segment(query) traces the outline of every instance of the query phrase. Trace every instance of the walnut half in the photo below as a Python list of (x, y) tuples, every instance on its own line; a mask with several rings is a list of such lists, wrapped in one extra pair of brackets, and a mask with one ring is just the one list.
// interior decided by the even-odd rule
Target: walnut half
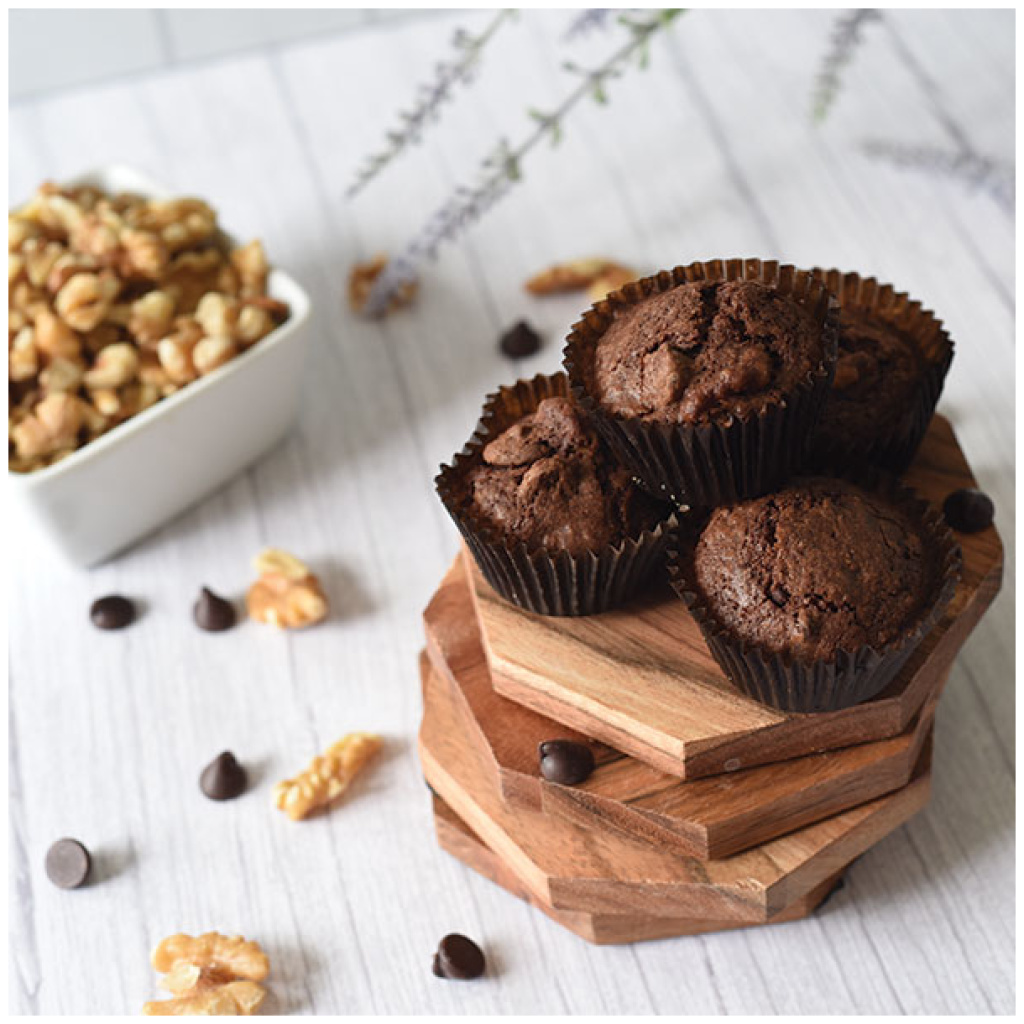
[(265, 990), (255, 982), (240, 981), (209, 988), (201, 989), (172, 999), (147, 1002), (144, 1006), (144, 1015), (253, 1015), (258, 1011), (266, 996)]
[(250, 587), (245, 600), (250, 617), (258, 621), (289, 629), (302, 628), (324, 620), (328, 611), (328, 604), (318, 579), (301, 560), (279, 549), (265, 549), (253, 562), (259, 577)]
[(274, 804), (293, 820), (300, 820), (316, 809), (325, 806), (342, 794), (362, 768), (382, 746), (381, 738), (371, 733), (349, 733), (335, 743), (321, 756), (315, 757), (307, 768), (294, 778), (278, 783), (274, 789)]
[(269, 960), (258, 943), (236, 936), (232, 937), (209, 931), (196, 937), (178, 933), (165, 939), (153, 951), (151, 962), (154, 969), (163, 974), (160, 984), (175, 997), (168, 1000), (147, 1002), (142, 1009), (145, 1015), (250, 1015), (257, 1012), (267, 993), (259, 984), (269, 974)]
[[(387, 267), (388, 257), (384, 254), (379, 254), (369, 261), (355, 264), (351, 269), (348, 281), (348, 296), (350, 308), (357, 313), (364, 313), (375, 282)], [(384, 314), (409, 306), (415, 299), (418, 289), (418, 281), (410, 281), (401, 285), (392, 297)]]
[(552, 265), (530, 278), (525, 284), (525, 289), (532, 294), (545, 295), (577, 290), (586, 288), (616, 265), (614, 261), (601, 257), (586, 257)]

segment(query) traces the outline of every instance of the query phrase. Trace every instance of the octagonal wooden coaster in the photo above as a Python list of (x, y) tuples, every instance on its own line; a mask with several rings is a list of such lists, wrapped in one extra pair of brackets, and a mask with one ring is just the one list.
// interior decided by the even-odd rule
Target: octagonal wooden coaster
[(486, 745), (472, 717), (454, 697), (424, 656), (421, 660), (424, 692), (424, 714), (419, 737), (419, 750), (423, 773), (430, 786), (513, 872), (536, 899), (557, 910), (738, 922), (762, 923), (816, 889), (925, 805), (930, 789), (930, 742), (925, 747), (911, 783), (898, 791), (729, 858), (705, 861), (650, 844), (604, 827), (588, 827), (534, 811), (511, 807), (503, 801), (488, 772)]
[[(526, 901), (557, 923), (595, 945), (620, 944), (697, 934), (749, 926), (741, 922), (722, 922), (620, 914), (597, 914), (557, 910), (538, 900), (523, 884), (511, 869), (501, 861), (439, 797), (433, 796), (434, 824), (439, 846), (467, 866), (517, 897)], [(834, 876), (766, 922), (774, 924), (797, 920), (810, 915), (834, 889), (841, 876)]]
[(888, 739), (702, 779), (683, 781), (599, 743), (592, 744), (598, 769), (579, 786), (561, 786), (545, 780), (539, 773), (538, 744), (556, 738), (586, 741), (584, 737), (494, 692), (462, 561), (456, 559), (424, 613), (427, 652), (435, 669), (472, 718), (486, 743), (488, 773), (506, 801), (589, 825), (603, 825), (702, 859), (726, 857), (895, 790), (908, 784), (930, 729), (941, 686), (937, 686), (906, 732)]
[[(963, 579), (943, 619), (920, 646), (891, 685), (876, 698), (843, 711), (806, 715), (776, 711), (738, 693), (711, 657), (698, 628), (682, 603), (666, 587), (618, 611), (581, 618), (546, 617), (528, 613), (499, 597), (484, 580), (468, 552), (464, 551), (494, 687), (500, 694), (646, 762), (664, 772), (691, 779), (895, 736), (905, 731), (949, 669), (956, 654), (997, 593), (1002, 577), (1003, 550), (994, 527), (973, 535), (959, 535), (964, 557)], [(905, 480), (938, 505), (952, 490), (976, 484), (947, 419), (937, 415)]]

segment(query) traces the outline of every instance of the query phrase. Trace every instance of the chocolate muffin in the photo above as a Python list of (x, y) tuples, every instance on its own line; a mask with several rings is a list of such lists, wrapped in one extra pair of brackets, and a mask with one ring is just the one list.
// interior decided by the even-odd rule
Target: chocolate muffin
[(596, 432), (590, 419), (570, 397), (564, 373), (517, 382), (489, 397), (476, 433), (449, 466), (443, 466), (436, 482), (439, 495), (458, 526), (482, 574), (499, 594), (529, 611), (555, 615), (587, 615), (611, 609), (626, 602), (662, 563), (670, 529), (676, 522), (672, 507), (651, 498), (638, 488)]
[(755, 280), (684, 283), (619, 311), (597, 344), (593, 369), (593, 395), (601, 409), (615, 416), (658, 422), (694, 424), (717, 418), (747, 417), (781, 401), (823, 361), (822, 330), (808, 311), (776, 289)]
[(467, 481), (477, 513), (503, 535), (531, 547), (543, 547), (577, 554), (604, 548), (657, 523), (667, 513), (637, 488), (627, 470), (614, 463), (605, 447), (572, 400), (566, 397), (543, 398), (537, 409), (502, 432), (481, 450), (481, 464), (470, 470)]
[(768, 260), (714, 260), (678, 267), (624, 286), (587, 311), (568, 336), (563, 359), (574, 394), (619, 457), (649, 492), (695, 509), (705, 509), (775, 490), (804, 467), (807, 443), (825, 399), (835, 363), (836, 306), (825, 285), (809, 273)]
[(813, 438), (811, 462), (818, 467), (845, 470), (872, 463), (899, 473), (910, 463), (927, 429), (953, 357), (953, 345), (939, 320), (904, 293), (853, 273), (815, 270), (817, 274), (837, 296), (840, 306), (839, 352), (833, 384)]
[(672, 581), (694, 613), (714, 656), (739, 688), (776, 707), (798, 711), (834, 710), (868, 699), (887, 685), (951, 598), (959, 571), (959, 550), (936, 511), (888, 478), (874, 490), (849, 481), (819, 477), (801, 480), (779, 492), (711, 512), (698, 535), (673, 555)]
[(771, 652), (806, 660), (833, 660), (840, 650), (851, 650), (863, 645), (885, 646), (899, 639), (916, 623), (929, 596), (934, 577), (933, 561), (919, 530), (906, 514), (878, 497), (844, 481), (817, 478), (735, 507), (714, 510), (693, 552), (695, 580), (703, 599), (716, 618), (736, 635)]

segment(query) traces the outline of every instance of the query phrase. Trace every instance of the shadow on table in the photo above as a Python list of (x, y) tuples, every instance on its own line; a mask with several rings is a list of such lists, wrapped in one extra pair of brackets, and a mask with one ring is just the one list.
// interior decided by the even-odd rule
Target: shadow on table
[(267, 942), (263, 945), (272, 966), (272, 972), (265, 985), (267, 995), (260, 1011), (260, 1016), (279, 1016), (313, 1012), (314, 1003), (312, 993), (316, 990), (318, 976), (322, 973), (324, 966), (316, 949), (307, 943), (301, 947), (277, 942)]
[(328, 600), (331, 611), (331, 617), (336, 620), (347, 621), (368, 616), (376, 610), (375, 603), (360, 579), (349, 566), (335, 558), (317, 559), (312, 568), (320, 579)]
[[(961, 888), (967, 878), (976, 897), (984, 888), (991, 897), (993, 888), (1012, 907), (1014, 886), (1012, 849), (1015, 826), (1015, 768), (991, 730), (988, 713), (977, 693), (973, 692), (965, 671), (955, 669), (937, 713), (931, 799), (923, 811), (852, 865), (848, 876), (857, 883), (829, 905), (839, 906), (847, 899), (863, 900), (865, 905), (916, 892), (923, 900), (936, 895), (939, 886)], [(1006, 877), (1000, 878), (994, 872), (993, 858), (1003, 858), (1010, 867)]]
[(122, 875), (134, 867), (138, 859), (132, 842), (128, 840), (122, 843), (101, 845), (91, 850), (92, 864), (88, 881), (89, 886), (98, 885)]

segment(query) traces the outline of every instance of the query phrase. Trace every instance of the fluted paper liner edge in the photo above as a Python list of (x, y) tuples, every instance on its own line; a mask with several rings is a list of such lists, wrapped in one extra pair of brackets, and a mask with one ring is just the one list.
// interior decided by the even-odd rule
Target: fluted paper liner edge
[(912, 461), (928, 429), (954, 356), (955, 346), (941, 320), (905, 292), (898, 292), (893, 285), (881, 283), (875, 278), (833, 269), (814, 268), (811, 273), (823, 282), (838, 302), (840, 310), (851, 309), (875, 315), (889, 322), (915, 341), (926, 365), (912, 397), (907, 415), (893, 434), (873, 439), (850, 437), (839, 440), (812, 435), (810, 459), (811, 466), (845, 467), (851, 470), (873, 464), (895, 473), (902, 473)]
[[(695, 509), (706, 509), (776, 490), (804, 467), (807, 444), (830, 388), (836, 360), (838, 323), (836, 301), (818, 278), (791, 265), (760, 259), (715, 259), (676, 267), (625, 285), (590, 308), (570, 330), (562, 357), (574, 397), (592, 416), (604, 436), (649, 491)], [(728, 281), (757, 281), (778, 289), (810, 311), (823, 332), (823, 356), (821, 362), (794, 391), (759, 414), (694, 425), (655, 423), (614, 416), (602, 408), (586, 387), (595, 349), (617, 311), (685, 283)]]
[(695, 582), (691, 560), (699, 531), (675, 531), (669, 543), (668, 574), (670, 583), (696, 621), (714, 659), (733, 684), (750, 698), (782, 711), (804, 713), (836, 711), (859, 704), (880, 694), (893, 680), (923, 640), (940, 621), (958, 586), (962, 565), (961, 549), (938, 509), (884, 471), (868, 468), (839, 477), (880, 495), (910, 514), (939, 563), (939, 578), (931, 601), (919, 620), (904, 636), (881, 648), (867, 645), (839, 652), (835, 660), (806, 662), (775, 654), (754, 643), (745, 642), (720, 623), (704, 601)]
[(545, 397), (571, 397), (565, 374), (539, 375), (500, 389), (487, 397), (480, 421), (469, 442), (438, 475), (434, 481), (439, 496), (458, 527), (485, 579), (503, 598), (533, 613), (557, 616), (574, 616), (594, 614), (624, 605), (663, 561), (669, 536), (677, 521), (674, 513), (652, 528), (601, 550), (575, 554), (509, 543), (474, 511), (461, 484), (469, 468), (479, 461), (483, 448), (501, 432), (535, 409)]

